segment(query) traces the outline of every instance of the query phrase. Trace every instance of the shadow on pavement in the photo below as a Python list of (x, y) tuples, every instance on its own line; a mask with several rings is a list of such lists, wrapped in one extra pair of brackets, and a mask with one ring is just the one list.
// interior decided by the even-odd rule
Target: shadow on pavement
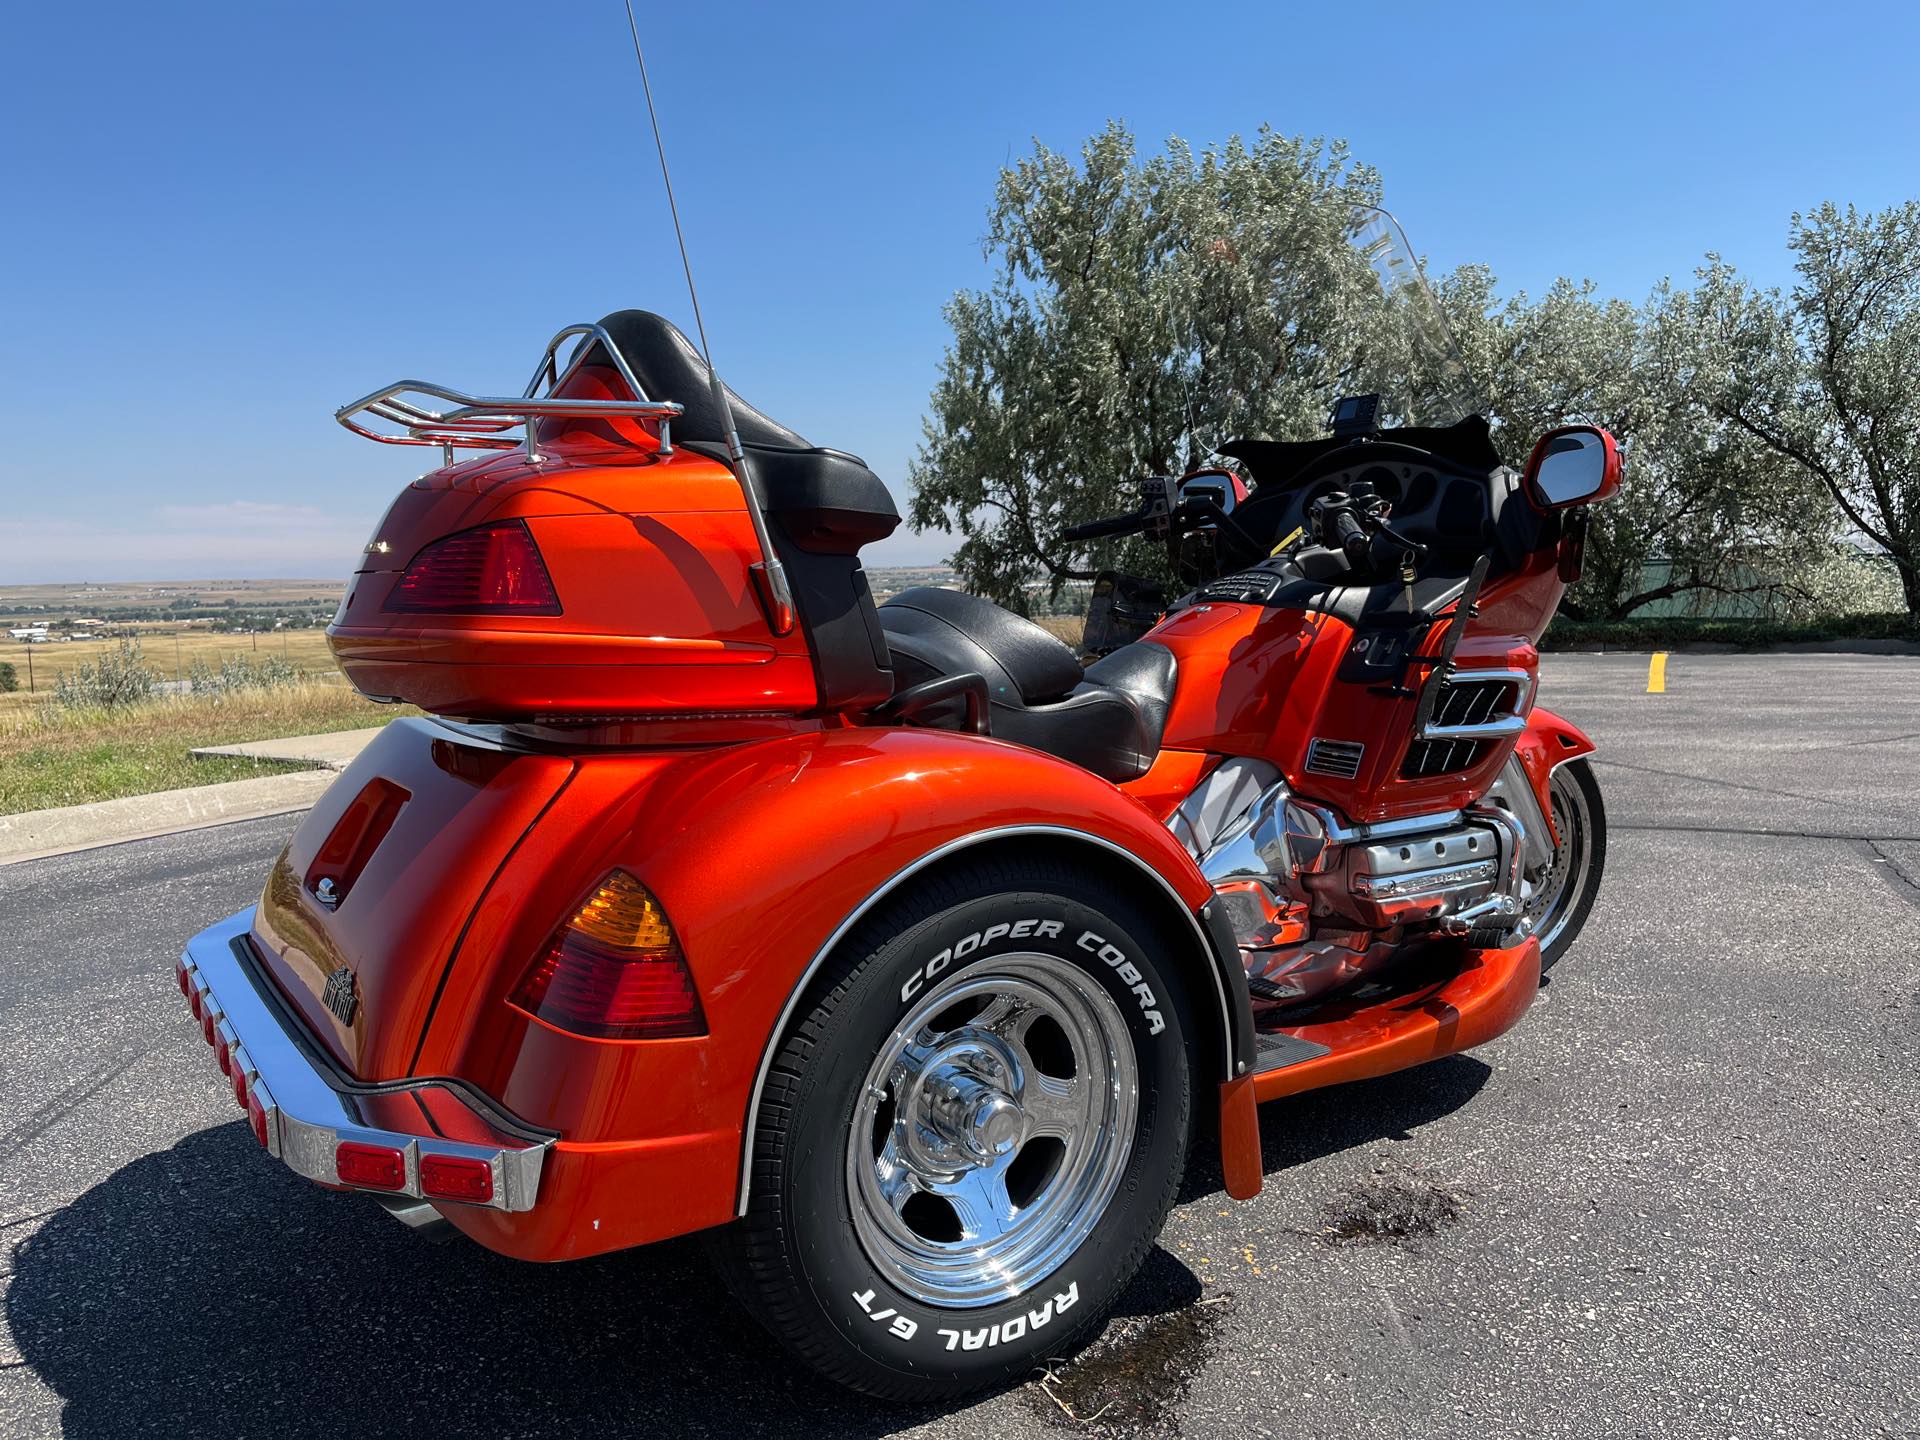
[[(1370, 1080), (1339, 1085), (1263, 1105), (1259, 1111), (1263, 1166), (1267, 1175), (1382, 1139), (1402, 1139), (1418, 1127), (1444, 1117), (1472, 1101), (1492, 1074), (1491, 1066), (1470, 1055), (1457, 1054), (1411, 1069)], [(1224, 1190), (1217, 1145), (1210, 1131), (1202, 1130), (1177, 1200), (1183, 1203)]]
[[(734, 1304), (694, 1240), (559, 1266), (534, 1266), (497, 1257), (459, 1238), (437, 1243), (407, 1230), (363, 1198), (321, 1191), (264, 1160), (240, 1121), (191, 1135), (169, 1150), (133, 1162), (65, 1207), (14, 1248), (6, 1317), (26, 1364), (63, 1398), (66, 1434), (577, 1434), (599, 1425), (614, 1434), (880, 1436), (948, 1413), (872, 1403), (819, 1381), (789, 1358)], [(1174, 1256), (1157, 1249), (1119, 1304), (1118, 1315), (1153, 1315), (1191, 1305), (1201, 1283)]]

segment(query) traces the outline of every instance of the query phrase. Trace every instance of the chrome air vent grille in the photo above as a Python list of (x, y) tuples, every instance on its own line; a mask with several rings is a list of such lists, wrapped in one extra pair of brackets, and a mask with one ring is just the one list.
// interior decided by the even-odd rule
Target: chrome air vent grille
[(1485, 742), (1465, 740), (1412, 741), (1401, 771), (1402, 779), (1418, 779), (1471, 769), (1484, 756)]
[(1314, 738), (1309, 745), (1305, 768), (1308, 772), (1343, 779), (1356, 778), (1364, 753), (1364, 744), (1360, 742)]
[[(1430, 724), (1432, 729), (1482, 726), (1516, 713), (1523, 682), (1507, 675), (1496, 679), (1459, 679), (1446, 684), (1434, 709)], [(1417, 779), (1470, 769), (1485, 757), (1490, 742), (1458, 736), (1450, 738), (1416, 739), (1410, 744), (1401, 772), (1402, 778)]]

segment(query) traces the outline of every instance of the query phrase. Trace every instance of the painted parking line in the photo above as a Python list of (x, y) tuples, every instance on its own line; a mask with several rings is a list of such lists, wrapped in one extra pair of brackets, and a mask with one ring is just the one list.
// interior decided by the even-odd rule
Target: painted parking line
[(1668, 652), (1657, 652), (1651, 657), (1648, 676), (1647, 693), (1652, 694), (1666, 693), (1666, 671)]

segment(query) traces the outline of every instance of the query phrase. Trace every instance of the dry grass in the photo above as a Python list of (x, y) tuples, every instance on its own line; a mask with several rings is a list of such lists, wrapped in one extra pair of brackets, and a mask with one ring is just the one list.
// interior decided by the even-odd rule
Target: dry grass
[[(157, 625), (138, 627), (143, 660), (166, 680), (186, 679), (197, 659), (217, 669), (223, 658), (283, 656), (302, 674), (339, 678), (322, 630), (295, 630), (256, 634), (217, 633), (204, 628)], [(18, 712), (30, 711), (52, 691), (56, 678), (117, 648), (118, 638), (28, 645), (8, 640), (0, 644), (0, 659), (14, 665), (20, 690), (0, 696), (0, 723)]]
[(338, 678), (273, 689), (244, 690), (220, 697), (171, 696), (124, 711), (69, 711), (44, 702), (0, 713), (0, 815), (243, 778), (282, 769), (274, 764), (235, 759), (195, 760), (188, 752), (195, 747), (376, 726), (414, 710), (369, 703)]
[(1084, 626), (1084, 616), (1044, 616), (1035, 618), (1034, 622), (1077, 650), (1083, 638)]

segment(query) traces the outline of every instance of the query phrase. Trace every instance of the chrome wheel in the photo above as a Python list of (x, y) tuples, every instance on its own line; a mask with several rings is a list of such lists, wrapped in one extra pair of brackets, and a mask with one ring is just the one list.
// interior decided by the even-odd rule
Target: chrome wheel
[(1553, 827), (1557, 837), (1551, 862), (1545, 873), (1531, 884), (1524, 911), (1544, 953), (1551, 951), (1577, 913), (1578, 903), (1590, 881), (1594, 856), (1594, 822), (1586, 796), (1570, 765), (1554, 770), (1549, 783)]
[(1114, 1197), (1134, 1144), (1140, 1074), (1125, 1016), (1096, 978), (1067, 959), (1036, 953), (1007, 954), (931, 988), (891, 1033), (870, 1069), (855, 1108), (847, 1156), (848, 1187), (856, 1236), (871, 1262), (900, 1290), (932, 1305), (983, 1306), (1024, 1293), (1063, 1263), (1096, 1227)]

